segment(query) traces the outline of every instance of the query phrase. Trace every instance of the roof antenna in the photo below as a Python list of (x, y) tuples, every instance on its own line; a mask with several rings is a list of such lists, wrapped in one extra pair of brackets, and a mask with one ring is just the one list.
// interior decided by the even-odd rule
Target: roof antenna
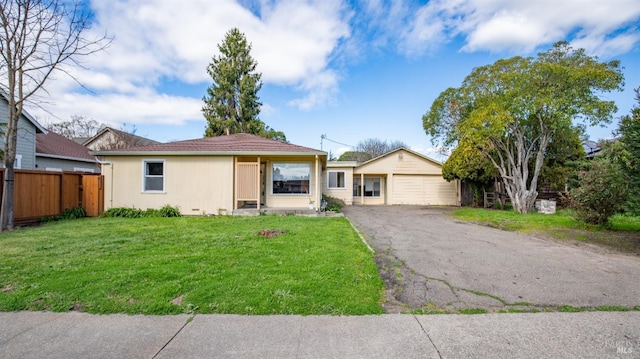
[(326, 134), (322, 134), (321, 137), (321, 152), (323, 149), (323, 141), (326, 137)]

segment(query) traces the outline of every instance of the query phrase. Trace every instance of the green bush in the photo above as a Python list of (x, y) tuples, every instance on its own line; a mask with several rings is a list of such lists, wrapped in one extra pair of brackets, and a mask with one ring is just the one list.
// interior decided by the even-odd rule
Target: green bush
[(338, 212), (345, 206), (345, 202), (343, 200), (336, 198), (324, 195), (323, 194), (322, 198), (326, 203), (325, 211), (329, 211)]
[(173, 207), (169, 205), (165, 205), (160, 209), (149, 209), (145, 210), (133, 208), (125, 207), (121, 207), (111, 208), (102, 213), (101, 217), (111, 217), (130, 218), (153, 217), (180, 217), (181, 215), (178, 207)]
[(118, 207), (114, 208), (111, 208), (103, 212), (101, 216), (104, 217), (111, 217), (132, 218), (137, 218), (142, 217), (142, 210), (140, 209), (124, 207)]
[(47, 217), (40, 219), (43, 223), (56, 221), (61, 220), (73, 219), (77, 219), (86, 217), (86, 213), (82, 207), (77, 207), (73, 208), (69, 208), (65, 209), (61, 215)]
[(82, 218), (86, 217), (86, 213), (82, 207), (76, 207), (74, 208), (69, 208), (65, 209), (61, 217), (63, 217), (60, 219), (75, 219)]
[(159, 211), (159, 216), (162, 217), (179, 217), (182, 215), (181, 214), (178, 207), (173, 207), (169, 205), (164, 205)]
[(573, 214), (577, 219), (586, 223), (605, 226), (609, 224), (609, 218), (615, 214), (622, 212), (623, 206), (627, 195), (627, 191), (625, 183), (622, 178), (619, 166), (605, 159), (594, 159), (590, 164), (589, 168), (578, 173), (579, 187), (570, 190), (568, 196), (568, 200), (570, 207), (574, 210)]

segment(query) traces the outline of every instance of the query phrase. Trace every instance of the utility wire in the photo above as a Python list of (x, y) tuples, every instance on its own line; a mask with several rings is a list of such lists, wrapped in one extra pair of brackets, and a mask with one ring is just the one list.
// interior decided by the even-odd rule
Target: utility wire
[(321, 135), (321, 148), (322, 146), (322, 141), (325, 140), (344, 146), (350, 147), (351, 148), (355, 148), (355, 146), (350, 145), (333, 140), (326, 137), (326, 135)]

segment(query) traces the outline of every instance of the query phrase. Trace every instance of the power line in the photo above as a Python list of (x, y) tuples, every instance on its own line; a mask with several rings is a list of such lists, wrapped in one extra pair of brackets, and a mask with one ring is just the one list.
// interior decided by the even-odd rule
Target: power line
[(321, 151), (323, 146), (323, 141), (326, 140), (340, 145), (345, 146), (352, 148), (355, 148), (355, 146), (350, 145), (343, 143), (330, 139), (325, 135), (327, 134), (323, 134), (322, 136), (321, 134)]

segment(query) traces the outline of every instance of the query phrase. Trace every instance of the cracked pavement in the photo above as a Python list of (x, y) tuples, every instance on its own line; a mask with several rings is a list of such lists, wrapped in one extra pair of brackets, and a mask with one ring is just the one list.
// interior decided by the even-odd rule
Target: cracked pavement
[(453, 208), (414, 206), (349, 206), (344, 209), (345, 214), (376, 250), (376, 260), (388, 290), (385, 308), (389, 314), (418, 309), (454, 311), (479, 308), (491, 311), (514, 309), (552, 309), (562, 306), (593, 308), (600, 306), (616, 306), (632, 308), (640, 304), (640, 257), (597, 250), (591, 246), (564, 243), (454, 220), (449, 215)]

